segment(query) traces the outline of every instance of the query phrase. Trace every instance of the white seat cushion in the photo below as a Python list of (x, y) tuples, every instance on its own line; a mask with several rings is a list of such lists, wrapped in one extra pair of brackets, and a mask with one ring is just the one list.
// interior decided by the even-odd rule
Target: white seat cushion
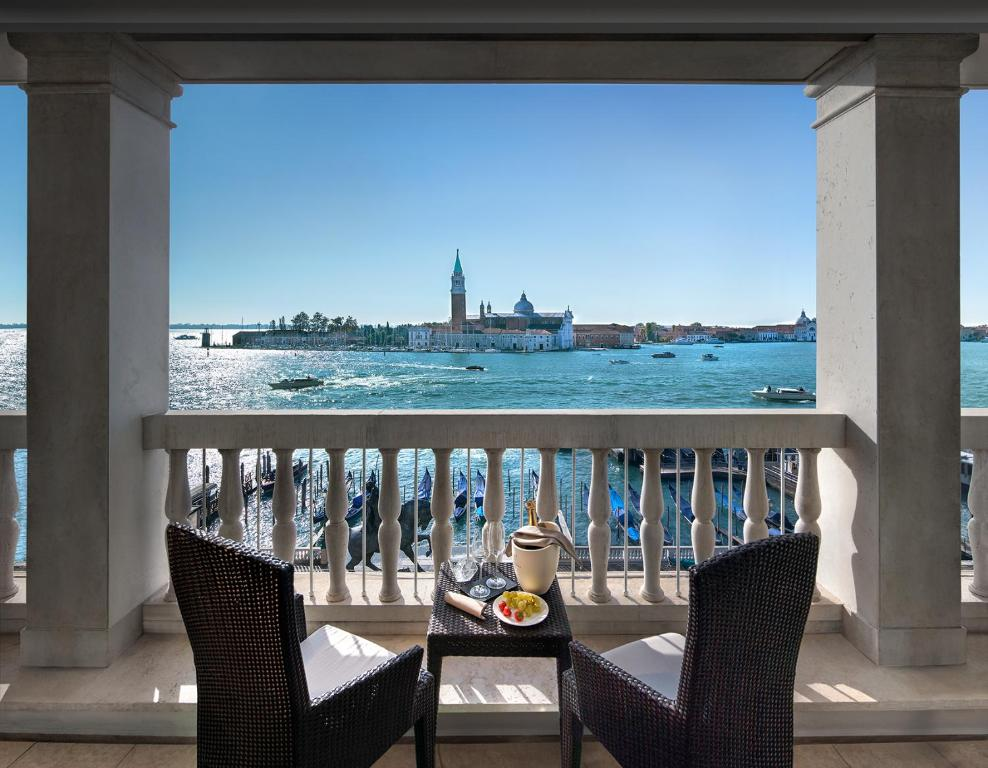
[(310, 698), (315, 699), (335, 689), (396, 655), (372, 642), (333, 626), (323, 625), (301, 642), (301, 652)]
[(667, 633), (634, 641), (606, 652), (601, 655), (613, 664), (636, 678), (669, 699), (675, 700), (677, 696), (685, 645), (685, 636), (675, 633)]

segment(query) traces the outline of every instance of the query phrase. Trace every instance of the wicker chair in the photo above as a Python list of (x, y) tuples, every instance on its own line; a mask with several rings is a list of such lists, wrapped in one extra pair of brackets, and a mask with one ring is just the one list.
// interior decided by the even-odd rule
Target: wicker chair
[(306, 638), (303, 600), (294, 591), (294, 568), (289, 564), (232, 542), (171, 523), (167, 530), (167, 548), (173, 583), (194, 656), (198, 690), (197, 723), (198, 765), (270, 768), (297, 766), (369, 766), (414, 725), (417, 766), (434, 766), (435, 722), (433, 677), (421, 669), (423, 650), (418, 645), (396, 655), (368, 641), (333, 627), (322, 627)]
[(562, 709), (562, 766), (579, 766), (582, 731), (584, 724), (623, 767), (649, 766), (675, 768), (787, 768), (792, 765), (793, 689), (798, 652), (814, 589), (819, 540), (813, 534), (795, 534), (767, 539), (738, 547), (691, 568), (687, 637), (671, 633), (637, 641), (599, 655), (576, 641), (571, 644), (573, 668), (564, 675)]

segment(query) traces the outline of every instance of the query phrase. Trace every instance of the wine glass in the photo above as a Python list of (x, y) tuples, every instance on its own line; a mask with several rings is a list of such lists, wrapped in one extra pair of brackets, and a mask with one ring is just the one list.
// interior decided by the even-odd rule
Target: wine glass
[(487, 578), (485, 584), (492, 590), (502, 590), (507, 586), (507, 582), (497, 565), (505, 549), (504, 527), (502, 522), (492, 522), (488, 521), (483, 528), (484, 539), (485, 560), (492, 563), (493, 575)]
[[(474, 572), (479, 569), (480, 562), (484, 556), (484, 552), (482, 547), (479, 542), (475, 545), (473, 541), (467, 540), (467, 557), (476, 564)], [(469, 595), (477, 599), (485, 599), (491, 595), (491, 589), (482, 581), (477, 581), (468, 591)], [(466, 514), (475, 514), (475, 509), (472, 503)], [(472, 530), (470, 539), (473, 539)]]

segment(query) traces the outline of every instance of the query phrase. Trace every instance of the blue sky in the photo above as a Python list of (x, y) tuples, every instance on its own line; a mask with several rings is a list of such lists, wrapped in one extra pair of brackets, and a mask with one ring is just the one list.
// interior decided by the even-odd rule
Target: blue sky
[[(815, 173), (814, 104), (799, 87), (715, 86), (461, 85), (281, 86), (189, 86), (173, 104), (172, 165), (171, 314), (173, 321), (261, 322), (302, 310), (354, 316), (362, 322), (442, 320), (449, 312), (449, 277), (456, 248), (461, 250), (471, 313), (483, 298), (497, 310), (509, 309), (523, 289), (539, 310), (574, 309), (578, 321), (641, 321), (748, 324), (793, 320), (802, 308), (815, 313)], [(962, 99), (962, 321), (988, 322), (988, 141), (988, 92), (971, 92)], [(22, 322), (25, 316), (25, 96), (18, 88), (0, 88), (0, 322)]]

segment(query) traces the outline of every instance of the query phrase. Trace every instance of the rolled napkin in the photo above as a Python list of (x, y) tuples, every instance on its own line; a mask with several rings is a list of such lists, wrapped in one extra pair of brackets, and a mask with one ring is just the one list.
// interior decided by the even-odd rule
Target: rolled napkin
[(446, 603), (478, 618), (482, 618), (485, 603), (479, 601), (458, 593), (447, 591), (444, 595), (444, 599)]
[(538, 525), (527, 525), (516, 530), (508, 540), (505, 550), (506, 555), (511, 556), (513, 544), (526, 548), (536, 549), (555, 544), (565, 550), (572, 558), (576, 558), (577, 554), (572, 542), (560, 531), (545, 525), (540, 521)]

